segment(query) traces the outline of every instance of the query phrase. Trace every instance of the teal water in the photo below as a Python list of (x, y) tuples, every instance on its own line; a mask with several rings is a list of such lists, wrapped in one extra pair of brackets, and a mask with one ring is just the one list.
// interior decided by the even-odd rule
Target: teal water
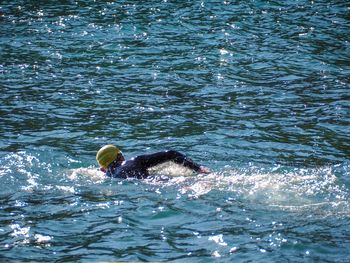
[[(235, 262), (350, 262), (350, 161), (350, 4), (345, 1), (144, 1), (5, 1), (0, 2), (0, 199), (0, 260), (7, 262), (93, 262), (110, 261)], [(126, 181), (106, 179), (97, 171), (95, 152), (105, 143), (114, 143), (120, 147), (128, 158), (144, 153), (167, 149), (179, 150), (212, 170), (210, 175), (194, 175), (175, 166), (165, 166), (157, 170), (155, 179)]]

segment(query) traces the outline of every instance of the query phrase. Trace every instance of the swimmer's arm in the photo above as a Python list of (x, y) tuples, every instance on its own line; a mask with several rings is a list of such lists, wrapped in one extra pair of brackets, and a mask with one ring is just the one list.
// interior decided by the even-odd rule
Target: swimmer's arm
[(145, 155), (138, 156), (136, 159), (137, 159), (144, 165), (146, 169), (153, 167), (157, 165), (165, 162), (172, 161), (178, 164), (182, 165), (195, 171), (199, 173), (209, 173), (209, 169), (201, 166), (192, 161), (192, 160), (181, 153), (173, 150), (169, 150), (171, 151), (166, 151), (158, 152), (153, 154)]

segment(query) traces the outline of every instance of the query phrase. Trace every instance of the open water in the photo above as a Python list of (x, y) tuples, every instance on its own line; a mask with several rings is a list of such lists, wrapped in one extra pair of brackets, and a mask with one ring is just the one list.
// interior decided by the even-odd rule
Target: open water
[[(1, 0), (0, 8), (0, 260), (7, 262), (91, 262), (114, 261), (231, 262), (350, 262), (350, 17), (349, 1), (324, 0), (224, 1), (205, 0), (95, 1), (90, 0), (64, 1), (17, 1)], [(132, 180), (105, 179), (98, 171), (95, 156), (97, 150), (106, 143), (118, 144), (127, 157), (168, 149), (181, 151), (213, 171), (208, 175), (194, 175), (176, 166), (158, 167), (156, 179)]]

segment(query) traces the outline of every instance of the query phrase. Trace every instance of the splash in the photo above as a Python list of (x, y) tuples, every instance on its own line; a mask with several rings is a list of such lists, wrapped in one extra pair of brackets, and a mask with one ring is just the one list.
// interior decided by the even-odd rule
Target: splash
[(162, 164), (161, 164), (151, 168), (150, 170), (149, 168), (149, 173), (153, 175), (163, 175), (173, 177), (185, 176), (189, 176), (193, 175), (193, 171), (183, 166), (171, 162), (167, 162)]
[[(189, 169), (180, 165), (173, 163), (168, 163), (158, 165), (149, 169), (149, 173), (153, 176), (149, 181), (152, 181), (155, 176), (158, 180), (160, 178), (157, 176), (173, 177), (180, 178), (181, 182), (181, 177), (193, 175), (193, 172)], [(94, 182), (101, 182), (105, 181), (108, 177), (106, 177), (104, 173), (100, 171), (95, 167), (92, 166), (87, 168), (80, 167), (82, 168), (70, 169), (66, 171), (67, 177), (71, 180), (76, 181), (80, 179), (87, 180)], [(178, 181), (180, 180), (175, 179), (174, 181)]]
[[(63, 175), (59, 165), (50, 159), (43, 162), (43, 156), (40, 152), (38, 153), (32, 154), (25, 151), (21, 151), (16, 153), (9, 153), (0, 159), (0, 182), (3, 186), (2, 193), (10, 194), (11, 193), (21, 191), (29, 193), (40, 191), (51, 191), (55, 190), (60, 192), (69, 193), (75, 193), (75, 187), (71, 185), (71, 181), (66, 181), (67, 177)], [(98, 173), (93, 173), (93, 169), (85, 168), (87, 169), (82, 168), (78, 169), (72, 169), (68, 174), (72, 177), (82, 174), (94, 175), (94, 179), (99, 177)]]
[(105, 174), (101, 171), (100, 171), (93, 167), (88, 167), (90, 168), (81, 168), (71, 169), (67, 171), (67, 175), (70, 180), (76, 180), (80, 177), (84, 177), (87, 178), (92, 181), (98, 182), (102, 181), (106, 178)]
[(38, 157), (34, 155), (29, 154), (24, 151), (19, 152), (7, 154), (4, 158), (1, 159), (0, 166), (0, 175), (1, 183), (11, 191), (20, 187), (20, 189), (25, 191), (30, 192), (34, 191), (38, 186), (39, 171), (45, 171), (47, 172), (51, 170), (51, 166), (48, 164), (40, 162)]
[(181, 194), (186, 194), (191, 197), (199, 198), (203, 195), (208, 194), (213, 190), (230, 193), (235, 199), (256, 205), (260, 205), (271, 209), (284, 210), (292, 212), (310, 212), (325, 216), (333, 215), (344, 216), (350, 216), (349, 194), (349, 190), (345, 185), (341, 184), (335, 174), (334, 167), (326, 167), (310, 169), (300, 168), (282, 168), (266, 170), (257, 168), (241, 169), (233, 169), (228, 167), (220, 171), (209, 174), (190, 177), (183, 177), (172, 178), (165, 184), (169, 185), (177, 185)]

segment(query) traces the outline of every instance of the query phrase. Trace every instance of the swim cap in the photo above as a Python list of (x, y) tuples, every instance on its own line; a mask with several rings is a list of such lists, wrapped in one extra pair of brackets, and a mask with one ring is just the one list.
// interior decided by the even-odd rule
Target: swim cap
[(102, 168), (108, 168), (108, 167), (117, 157), (121, 152), (116, 146), (112, 145), (105, 145), (98, 151), (96, 155), (96, 159), (99, 164)]

